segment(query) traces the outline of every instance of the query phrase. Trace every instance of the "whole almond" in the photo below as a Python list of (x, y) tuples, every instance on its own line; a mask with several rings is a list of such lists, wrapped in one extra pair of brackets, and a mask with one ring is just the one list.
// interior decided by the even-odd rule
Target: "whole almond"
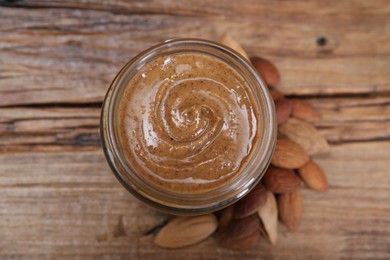
[(294, 173), (290, 170), (270, 166), (267, 170), (262, 180), (263, 183), (267, 189), (274, 193), (286, 193), (294, 191), (301, 188), (301, 181), (299, 177)]
[(274, 166), (290, 169), (300, 168), (308, 162), (310, 158), (303, 148), (297, 144), (287, 139), (277, 139), (275, 148), (273, 156), (271, 162)]
[(179, 248), (189, 246), (197, 243), (207, 238), (217, 229), (218, 225), (217, 219), (214, 214), (209, 214), (205, 215), (192, 217), (179, 217), (174, 219), (161, 229), (154, 239), (154, 243), (161, 247), (166, 248)]
[(289, 193), (280, 194), (278, 198), (278, 205), (279, 215), (282, 221), (288, 228), (293, 229), (297, 228), (301, 221), (302, 211), (303, 208), (301, 192), (300, 190), (296, 190), (296, 191)]
[(273, 86), (277, 85), (280, 80), (280, 76), (279, 72), (273, 63), (266, 59), (259, 57), (253, 57), (250, 59), (253, 65), (264, 80), (268, 87), (269, 86)]
[(326, 139), (320, 134), (316, 128), (309, 123), (295, 118), (289, 118), (285, 123), (279, 126), (279, 131), (286, 136), (291, 140), (302, 147), (309, 155), (313, 155), (325, 153), (329, 152), (330, 148), (328, 143)]
[(269, 91), (271, 96), (275, 101), (281, 99), (285, 98), (284, 97), (284, 94), (276, 89), (274, 88), (270, 88)]
[(249, 61), (250, 60), (248, 55), (244, 49), (242, 47), (231, 35), (226, 32), (221, 36), (221, 38), (220, 42), (224, 45), (234, 50), (240, 54), (244, 57)]
[(253, 214), (256, 213), (259, 207), (266, 202), (267, 198), (267, 191), (261, 183), (258, 183), (246, 196), (236, 203), (235, 212), (235, 217), (238, 218), (244, 218)]
[(304, 120), (310, 122), (316, 122), (320, 120), (321, 116), (320, 112), (313, 107), (312, 105), (305, 101), (296, 99), (290, 101), (292, 101), (292, 116), (296, 118)]
[(235, 250), (245, 250), (250, 248), (256, 245), (260, 239), (260, 221), (258, 216), (259, 215), (255, 214), (248, 217), (241, 219), (236, 220), (231, 224), (227, 230), (218, 233), (216, 237), (218, 244), (225, 248)]
[(218, 231), (220, 231), (221, 232), (226, 230), (230, 225), (234, 219), (235, 211), (235, 204), (233, 204), (222, 210), (221, 216), (220, 216), (219, 220)]
[(285, 123), (290, 116), (292, 111), (292, 104), (290, 100), (286, 99), (280, 99), (275, 101), (275, 108), (276, 112), (277, 122), (279, 124)]
[(259, 242), (261, 238), (260, 232), (258, 231), (257, 231), (252, 233), (245, 237), (239, 239), (229, 235), (230, 234), (224, 234), (217, 237), (217, 240), (220, 246), (224, 248), (232, 250), (241, 251), (247, 250), (256, 246)]
[(306, 185), (312, 189), (320, 192), (324, 192), (328, 190), (328, 182), (325, 174), (319, 166), (315, 162), (311, 160), (306, 164), (302, 167), (298, 169), (299, 174)]
[(259, 208), (258, 213), (259, 216), (264, 229), (265, 235), (270, 242), (274, 245), (276, 244), (277, 236), (278, 213), (278, 208), (276, 200), (274, 194), (268, 190), (268, 194), (266, 202)]

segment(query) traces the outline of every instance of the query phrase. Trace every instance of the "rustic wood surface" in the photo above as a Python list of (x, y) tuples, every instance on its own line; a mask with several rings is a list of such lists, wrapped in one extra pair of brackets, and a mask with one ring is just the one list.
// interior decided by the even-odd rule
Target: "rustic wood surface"
[[(274, 1), (270, 0), (248, 1), (162, 1), (86, 0), (54, 1), (0, 0), (0, 259), (7, 259), (88, 259), (92, 258), (115, 259), (233, 259), (240, 258), (293, 259), (370, 259), (375, 258), (390, 259), (390, 5), (387, 0), (323, 1)], [(143, 205), (125, 191), (111, 173), (106, 163), (100, 146), (99, 129), (100, 106), (108, 86), (118, 70), (138, 52), (160, 41), (176, 37), (197, 37), (216, 40), (223, 31), (228, 31), (241, 42), (250, 55), (260, 55), (274, 61), (283, 76), (279, 89), (293, 97), (307, 100), (322, 112), (324, 118), (316, 125), (331, 144), (331, 155), (315, 157), (329, 177), (330, 189), (327, 194), (321, 194), (305, 189), (303, 221), (298, 230), (292, 232), (280, 225), (278, 244), (274, 247), (264, 241), (256, 248), (240, 253), (219, 248), (211, 238), (193, 247), (177, 250), (162, 250), (152, 243), (153, 237), (143, 235), (152, 227), (164, 221), (165, 216)]]

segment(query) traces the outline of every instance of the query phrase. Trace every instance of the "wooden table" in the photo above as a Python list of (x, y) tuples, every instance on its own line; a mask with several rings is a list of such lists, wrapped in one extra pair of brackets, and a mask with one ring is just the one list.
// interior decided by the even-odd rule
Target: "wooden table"
[[(308, 1), (242, 1), (190, 0), (186, 1), (62, 0), (10, 1), (0, 0), (0, 258), (53, 259), (63, 258), (146, 259), (214, 259), (257, 258), (284, 259), (390, 258), (390, 15), (390, 3), (385, 0), (332, 1), (328, 0)], [(128, 60), (145, 48), (171, 37), (197, 37), (215, 40), (225, 31), (229, 31), (251, 55), (260, 55), (273, 61), (281, 71), (282, 81), (278, 88), (289, 95), (307, 100), (323, 112), (323, 118), (317, 125), (332, 145), (330, 155), (315, 158), (329, 176), (330, 191), (323, 195), (304, 188), (304, 209), (303, 220), (298, 230), (292, 232), (280, 225), (278, 244), (274, 247), (263, 241), (257, 248), (241, 253), (220, 249), (211, 238), (193, 247), (177, 250), (162, 250), (152, 243), (153, 236), (143, 236), (144, 232), (164, 220), (164, 215), (146, 207), (125, 191), (110, 171), (103, 156), (99, 136), (99, 114), (103, 97), (113, 77)]]

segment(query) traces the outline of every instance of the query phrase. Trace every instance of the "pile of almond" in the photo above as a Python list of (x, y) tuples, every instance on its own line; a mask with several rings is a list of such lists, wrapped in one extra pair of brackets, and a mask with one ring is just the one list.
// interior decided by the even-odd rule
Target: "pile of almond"
[(157, 245), (166, 248), (176, 248), (193, 245), (209, 237), (213, 234), (219, 245), (225, 248), (235, 250), (245, 250), (257, 245), (263, 235), (271, 244), (276, 244), (277, 236), (278, 219), (290, 229), (295, 229), (300, 224), (303, 207), (301, 191), (302, 182), (309, 188), (319, 192), (325, 192), (328, 188), (328, 183), (325, 174), (317, 164), (312, 160), (311, 156), (329, 152), (329, 146), (326, 140), (311, 123), (319, 120), (321, 116), (319, 112), (308, 103), (297, 99), (288, 99), (275, 88), (280, 79), (280, 74), (274, 65), (269, 61), (259, 57), (250, 58), (243, 49), (229, 34), (223, 34), (221, 43), (235, 50), (251, 61), (253, 65), (270, 88), (270, 92), (275, 102), (276, 113), (278, 125), (278, 135), (274, 154), (269, 168), (258, 185), (247, 195), (236, 203), (214, 214), (191, 217), (175, 217), (160, 229), (154, 240)]

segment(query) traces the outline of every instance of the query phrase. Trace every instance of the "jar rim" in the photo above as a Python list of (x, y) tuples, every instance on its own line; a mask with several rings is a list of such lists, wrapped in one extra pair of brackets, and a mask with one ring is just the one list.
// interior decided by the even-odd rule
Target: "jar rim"
[[(187, 38), (169, 40), (154, 46), (142, 52), (129, 61), (118, 73), (109, 87), (103, 103), (101, 114), (100, 132), (104, 153), (111, 169), (119, 181), (129, 192), (142, 201), (160, 210), (179, 215), (192, 215), (208, 213), (225, 207), (235, 202), (247, 194), (260, 180), (268, 166), (272, 157), (276, 139), (276, 121), (274, 105), (273, 101), (264, 82), (250, 63), (242, 56), (233, 50), (218, 43), (201, 39)], [(226, 184), (206, 192), (193, 194), (189, 193), (176, 193), (163, 189), (159, 191), (140, 180), (133, 168), (125, 162), (119, 151), (119, 145), (114, 133), (115, 107), (117, 99), (126, 88), (130, 73), (138, 70), (153, 58), (169, 54), (177, 53), (178, 51), (185, 52), (197, 52), (205, 54), (211, 53), (217, 57), (222, 57), (236, 66), (236, 70), (244, 79), (252, 81), (254, 85), (248, 84), (254, 93), (254, 98), (258, 104), (260, 116), (262, 123), (262, 139), (256, 143), (249, 160), (238, 175), (242, 179), (240, 183), (236, 180), (229, 186), (230, 192), (218, 189), (226, 188)], [(245, 169), (249, 173), (244, 174)], [(200, 193), (206, 198), (200, 197)]]

